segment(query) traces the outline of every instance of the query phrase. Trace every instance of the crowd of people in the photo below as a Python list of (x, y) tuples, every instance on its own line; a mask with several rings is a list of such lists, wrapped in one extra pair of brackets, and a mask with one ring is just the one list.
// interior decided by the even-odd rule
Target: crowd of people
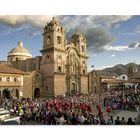
[(140, 110), (140, 94), (139, 90), (136, 94), (133, 90), (132, 92), (128, 91), (120, 91), (122, 92), (118, 92), (114, 95), (116, 96), (111, 96), (104, 98), (104, 102), (103, 100), (104, 107), (108, 107), (108, 106), (112, 108), (113, 110), (116, 109), (126, 110), (137, 111), (139, 112)]
[[(38, 124), (59, 125), (110, 125), (126, 125), (124, 124), (132, 125), (136, 124), (136, 118), (131, 118), (131, 117), (127, 119), (126, 121), (124, 117), (120, 118), (118, 117), (114, 119), (112, 114), (116, 111), (114, 110), (125, 108), (129, 109), (131, 108), (133, 104), (132, 102), (136, 102), (135, 103), (140, 101), (140, 94), (128, 94), (122, 97), (122, 95), (118, 95), (114, 97), (106, 97), (100, 104), (95, 102), (95, 96), (92, 94), (87, 95), (81, 94), (77, 94), (79, 95), (72, 95), (64, 96), (48, 99), (40, 99), (42, 98), (34, 99), (35, 98), (29, 99), (31, 98), (12, 99), (8, 100), (9, 99), (2, 99), (0, 102), (0, 107), (2, 107), (10, 111), (11, 116), (20, 116), (21, 125), (22, 124), (30, 124), (32, 121), (32, 124)], [(105, 108), (106, 106), (106, 111), (108, 114), (108, 118), (106, 119), (104, 118), (104, 114), (102, 108), (102, 102)], [(94, 108), (93, 110), (93, 106), (97, 106)]]

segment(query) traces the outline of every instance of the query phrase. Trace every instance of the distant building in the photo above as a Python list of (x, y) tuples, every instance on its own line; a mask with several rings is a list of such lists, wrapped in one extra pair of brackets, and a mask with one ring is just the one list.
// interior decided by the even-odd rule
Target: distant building
[(94, 70), (88, 73), (89, 78), (88, 79), (89, 92), (92, 93), (97, 93), (101, 91), (101, 78), (98, 72)]
[(128, 74), (121, 74), (120, 76), (116, 77), (116, 79), (121, 80), (128, 80), (129, 79), (127, 75)]
[(10, 98), (11, 94), (12, 95), (18, 98), (21, 96), (23, 96), (24, 85), (23, 84), (24, 78), (23, 78), (26, 73), (20, 70), (15, 69), (4, 65), (0, 64), (0, 99), (3, 98)]

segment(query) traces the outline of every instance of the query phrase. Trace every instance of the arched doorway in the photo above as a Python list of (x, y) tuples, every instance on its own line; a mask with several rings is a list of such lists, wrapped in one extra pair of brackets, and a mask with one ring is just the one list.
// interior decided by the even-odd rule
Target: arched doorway
[(39, 88), (35, 88), (34, 93), (34, 98), (39, 98), (40, 96), (40, 89)]
[(5, 98), (10, 99), (11, 98), (10, 91), (9, 89), (5, 89), (3, 90), (3, 94), (2, 98)]
[(72, 83), (71, 86), (71, 93), (74, 94), (75, 94), (75, 83)]
[(16, 89), (16, 97), (19, 98), (19, 91), (20, 90)]

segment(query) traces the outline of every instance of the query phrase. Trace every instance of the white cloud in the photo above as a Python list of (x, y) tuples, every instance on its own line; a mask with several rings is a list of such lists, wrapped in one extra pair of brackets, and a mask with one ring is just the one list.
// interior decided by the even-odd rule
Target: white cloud
[(120, 23), (116, 23), (118, 24), (115, 24), (115, 28), (117, 29), (120, 28)]
[(130, 47), (126, 46), (114, 46), (106, 45), (104, 48), (105, 50), (110, 51), (124, 51), (128, 49)]
[(95, 16), (89, 15), (91, 16), (86, 15), (83, 15), (79, 16), (58, 16), (58, 17), (64, 26), (67, 30), (67, 32), (72, 28), (79, 28), (83, 30), (84, 32), (86, 29), (87, 28), (93, 28), (101, 26), (105, 27), (109, 27), (108, 28), (112, 26), (112, 24), (123, 22), (128, 20), (131, 19), (132, 16), (130, 15), (126, 16), (128, 15), (122, 16), (124, 15), (117, 15), (101, 16)]
[(117, 55), (113, 54), (112, 53), (111, 57), (115, 57)]
[[(84, 28), (91, 27), (96, 27), (102, 25), (110, 26), (115, 23), (122, 22), (120, 21), (125, 21), (131, 18), (133, 16), (121, 16), (123, 15), (116, 16), (118, 15), (100, 16), (82, 15), (70, 16), (64, 15), (66, 16), (57, 16), (57, 17), (60, 21), (67, 29), (68, 30), (70, 30), (70, 28), (80, 27), (86, 29)], [(53, 16), (42, 16), (36, 15), (38, 16), (30, 15), (22, 15), (24, 16), (16, 15), (11, 16), (5, 15), (7, 16), (1, 15), (0, 18), (0, 22), (10, 26), (17, 26), (28, 23), (33, 25), (37, 27), (41, 27), (42, 28), (47, 22), (51, 20)]]
[(104, 66), (100, 66), (95, 68), (97, 70), (101, 70), (107, 68), (113, 67), (115, 65), (108, 65)]
[(140, 43), (131, 43), (130, 45), (126, 46), (114, 46), (108, 45), (104, 46), (104, 49), (107, 51), (123, 51), (130, 50), (140, 47)]
[(0, 23), (7, 24), (5, 25), (16, 27), (16, 26), (20, 26), (24, 24), (30, 24), (36, 27), (40, 27), (42, 28), (46, 23), (52, 19), (52, 16), (31, 16), (33, 15), (29, 16), (17, 16), (19, 15), (7, 16), (1, 15), (0, 18)]
[[(110, 34), (106, 28), (108, 28), (112, 26), (114, 24), (119, 25), (120, 23), (121, 22), (129, 20), (133, 16), (119, 16), (115, 15), (104, 16), (80, 15), (70, 16), (65, 15), (67, 16), (57, 16), (58, 20), (60, 21), (67, 31), (67, 34), (70, 35), (77, 29), (81, 29), (81, 30), (88, 38), (87, 42), (93, 47), (89, 47), (89, 48), (93, 48), (95, 54), (106, 50), (123, 51), (128, 49), (128, 46), (110, 46), (109, 44), (113, 43), (112, 42), (112, 38)], [(9, 32), (16, 32), (23, 31), (25, 35), (32, 36), (32, 35), (36, 35), (41, 33), (41, 30), (34, 30), (35, 29), (41, 29), (51, 20), (53, 16), (42, 16), (36, 15), (38, 16), (31, 15), (25, 16), (27, 15), (21, 16), (16, 15), (14, 16), (0, 16), (0, 23), (2, 23), (11, 27), (15, 27), (13, 28), (11, 28)], [(91, 34), (92, 32), (92, 36)]]

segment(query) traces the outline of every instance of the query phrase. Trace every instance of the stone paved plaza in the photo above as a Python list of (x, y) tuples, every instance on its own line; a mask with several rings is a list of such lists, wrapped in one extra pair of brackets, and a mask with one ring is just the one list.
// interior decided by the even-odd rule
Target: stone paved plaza
[[(117, 118), (118, 115), (120, 118), (120, 120), (123, 116), (126, 120), (130, 117), (134, 118), (133, 119), (137, 117), (138, 113), (139, 112), (133, 111), (121, 110), (117, 110), (113, 113), (110, 114), (113, 116), (114, 120)], [(106, 111), (106, 108), (102, 106), (102, 109), (105, 120), (107, 121), (109, 117)], [(96, 105), (93, 105), (92, 111), (93, 109), (93, 114), (97, 115), (98, 113), (97, 108), (96, 110)]]

